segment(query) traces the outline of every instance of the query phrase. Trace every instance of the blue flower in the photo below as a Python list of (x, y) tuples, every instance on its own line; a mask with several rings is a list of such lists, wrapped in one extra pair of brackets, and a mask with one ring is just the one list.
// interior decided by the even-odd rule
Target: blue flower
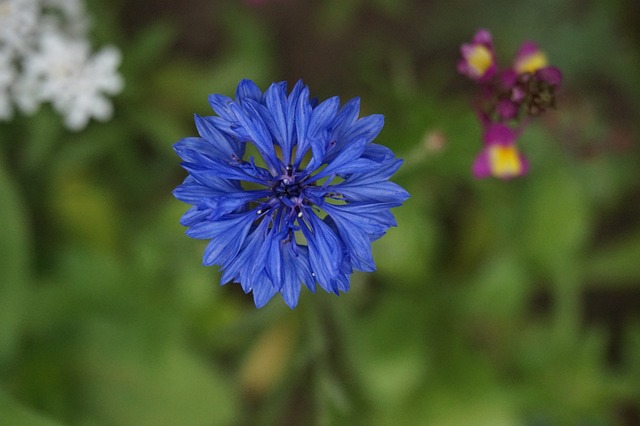
[(339, 97), (333, 97), (320, 103), (309, 97), (309, 89), (300, 80), (288, 95), (286, 82), (274, 83), (263, 93), (251, 80), (242, 80), (238, 86), (235, 100), (222, 95), (209, 95), (209, 102), (217, 116), (194, 116), (199, 136), (184, 138), (173, 146), (189, 175), (173, 192), (176, 198), (192, 206), (181, 219), (181, 224), (189, 228), (185, 233), (192, 238), (210, 240), (204, 252), (203, 265), (220, 265), (222, 273), (221, 283), (238, 282), (246, 293), (252, 292), (256, 307), (262, 307), (277, 293), (281, 293), (286, 305), (296, 307), (303, 282), (313, 293), (317, 282), (324, 290), (337, 294), (347, 291), (352, 270), (373, 271), (375, 267), (370, 244), (396, 223), (389, 209), (400, 205), (410, 196), (405, 190), (387, 179), (402, 165), (390, 149), (372, 142), (383, 126), (383, 115), (372, 115), (359, 118), (359, 99), (353, 99), (340, 108)]

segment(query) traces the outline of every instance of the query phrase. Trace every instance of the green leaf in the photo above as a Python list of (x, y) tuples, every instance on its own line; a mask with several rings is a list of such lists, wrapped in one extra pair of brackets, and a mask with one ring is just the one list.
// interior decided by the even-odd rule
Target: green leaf
[(108, 190), (103, 187), (89, 182), (80, 175), (70, 175), (62, 176), (56, 180), (54, 188), (55, 197), (52, 201), (53, 214), (58, 227), (69, 239), (82, 244), (89, 248), (107, 251), (115, 249), (118, 239), (119, 213), (114, 198)]
[(19, 329), (24, 313), (24, 305), (27, 294), (27, 287), (29, 255), (30, 248), (26, 214), (17, 188), (5, 169), (3, 159), (0, 157), (0, 221), (2, 225), (0, 229), (0, 365), (4, 364), (15, 350), (19, 336)]
[(468, 389), (463, 392), (447, 390), (433, 390), (425, 399), (421, 415), (416, 418), (416, 422), (436, 426), (464, 426), (468, 425), (483, 426), (512, 426), (520, 424), (516, 412), (511, 396), (496, 388), (487, 385), (487, 389), (477, 390), (471, 393)]
[(134, 425), (178, 424), (183, 425), (232, 425), (236, 416), (236, 405), (233, 386), (222, 375), (184, 348), (181, 341), (169, 341), (151, 351), (137, 343), (138, 333), (131, 329), (125, 330), (118, 325), (105, 322), (95, 321), (86, 331), (86, 339), (80, 350), (79, 375), (85, 379), (84, 397), (90, 412), (87, 416), (101, 424)]
[(156, 69), (162, 61), (162, 56), (167, 53), (176, 36), (176, 30), (172, 25), (166, 22), (155, 22), (154, 24), (144, 28), (124, 51), (123, 56), (122, 73), (127, 76), (143, 72), (150, 69)]
[[(156, 106), (152, 106), (145, 109), (139, 108), (129, 111), (128, 115), (132, 123), (149, 138), (156, 148), (166, 156), (173, 156), (172, 145), (179, 140), (190, 135), (196, 134), (195, 128), (192, 124), (191, 129), (187, 129), (185, 125), (186, 121), (179, 113), (175, 114)], [(201, 96), (203, 105), (207, 105), (206, 92), (202, 91)], [(187, 108), (181, 108), (182, 111)]]
[(439, 235), (437, 226), (431, 216), (424, 213), (425, 205), (424, 196), (421, 195), (417, 186), (409, 189), (413, 196), (401, 207), (392, 210), (399, 227), (390, 229), (384, 237), (373, 243), (372, 248), (377, 268), (377, 273), (384, 277), (392, 279), (395, 286), (410, 287), (423, 287), (426, 279), (431, 276), (437, 240)]
[(519, 258), (510, 253), (497, 253), (480, 268), (477, 276), (477, 281), (467, 294), (468, 311), (479, 316), (485, 320), (494, 320), (500, 325), (506, 327), (515, 326), (513, 319), (526, 309), (527, 299), (531, 292), (531, 279)]
[(349, 24), (353, 22), (361, 4), (363, 0), (330, 0), (322, 3), (323, 7), (319, 11), (315, 17), (319, 22), (320, 27), (323, 29), (325, 34), (333, 38), (337, 38), (343, 35), (349, 28)]
[(555, 169), (545, 174), (532, 174), (527, 177), (530, 186), (524, 190), (523, 197), (527, 201), (521, 204), (524, 209), (520, 230), (520, 238), (534, 260), (543, 268), (555, 270), (559, 267), (573, 266), (574, 261), (583, 247), (589, 230), (589, 220), (588, 207), (584, 195), (584, 191), (574, 175), (563, 169)]
[(4, 425), (5, 424), (15, 426), (55, 426), (60, 424), (47, 418), (36, 412), (25, 407), (17, 401), (0, 389), (0, 417)]
[(29, 140), (24, 147), (25, 151), (24, 155), (27, 168), (32, 171), (39, 171), (46, 167), (46, 162), (49, 161), (55, 148), (56, 144), (60, 141), (63, 130), (62, 118), (47, 106), (40, 109), (38, 113), (29, 118), (29, 126), (28, 130)]
[(398, 406), (416, 390), (420, 388), (427, 373), (433, 365), (426, 346), (425, 332), (418, 318), (425, 309), (422, 304), (405, 296), (388, 294), (383, 296), (385, 301), (374, 308), (369, 315), (352, 319), (346, 326), (346, 339), (350, 344), (350, 348), (344, 350), (351, 351), (351, 367), (361, 383), (368, 400), (372, 401), (378, 408)]
[(625, 236), (610, 246), (601, 247), (596, 253), (589, 256), (585, 266), (587, 278), (592, 282), (599, 282), (618, 285), (636, 285), (640, 279), (640, 232), (637, 231)]

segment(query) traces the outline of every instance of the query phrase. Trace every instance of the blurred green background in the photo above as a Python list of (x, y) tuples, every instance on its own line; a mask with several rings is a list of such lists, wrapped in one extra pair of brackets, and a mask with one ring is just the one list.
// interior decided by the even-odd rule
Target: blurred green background
[[(115, 98), (115, 117), (108, 123), (92, 122), (82, 133), (68, 133), (50, 107), (0, 126), (0, 425), (640, 425), (640, 149), (638, 145), (640, 98), (640, 4), (635, 0), (420, 1), (416, 0), (266, 0), (259, 2), (188, 0), (91, 0), (92, 40), (97, 47), (113, 42), (123, 50), (124, 92)], [(378, 139), (407, 161), (395, 178), (413, 197), (394, 212), (400, 225), (374, 244), (377, 273), (353, 275), (351, 291), (338, 297), (304, 290), (298, 308), (290, 311), (278, 296), (260, 311), (238, 285), (219, 286), (217, 269), (200, 266), (204, 243), (187, 238), (178, 220), (188, 207), (172, 198), (171, 191), (186, 176), (170, 146), (180, 138), (196, 134), (192, 113), (211, 114), (206, 97), (212, 92), (232, 96), (241, 78), (252, 78), (265, 90), (272, 81), (304, 79), (316, 97), (362, 97), (362, 114), (383, 113), (387, 123)], [(522, 40), (537, 40), (566, 78), (556, 109), (526, 129), (519, 145), (531, 161), (531, 173), (514, 181), (473, 180), (469, 167), (481, 146), (481, 131), (469, 104), (475, 86), (455, 71), (459, 47), (481, 27), (491, 29), (500, 63), (507, 66)]]

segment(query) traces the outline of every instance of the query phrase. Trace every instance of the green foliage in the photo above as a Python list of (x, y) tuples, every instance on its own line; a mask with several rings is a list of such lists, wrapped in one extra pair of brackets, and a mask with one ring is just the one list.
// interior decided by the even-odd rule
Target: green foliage
[(30, 240), (28, 225), (28, 217), (17, 187), (6, 169), (4, 158), (0, 158), (0, 204), (0, 217), (5, 226), (0, 227), (0, 343), (0, 371), (4, 370), (17, 350), (24, 311), (26, 307), (29, 288)]
[[(207, 3), (191, 0), (165, 11), (158, 1), (114, 2), (92, 0), (88, 5), (95, 22), (93, 36), (98, 45), (116, 43), (122, 50), (125, 91), (115, 99), (115, 117), (107, 123), (93, 122), (81, 133), (68, 133), (50, 108), (0, 125), (0, 423), (15, 425), (272, 425), (631, 425), (640, 422), (640, 328), (638, 324), (640, 272), (640, 183), (637, 121), (640, 61), (638, 23), (629, 19), (638, 7), (622, 0), (577, 5), (568, 1), (481, 2), (358, 0), (311, 2), (273, 0), (259, 7), (233, 1)], [(373, 244), (376, 273), (353, 275), (351, 291), (338, 296), (303, 291), (299, 307), (292, 311), (278, 298), (259, 311), (237, 285), (220, 287), (218, 270), (200, 266), (204, 243), (186, 238), (178, 221), (187, 207), (171, 197), (171, 191), (185, 176), (170, 146), (180, 138), (194, 135), (193, 114), (209, 114), (208, 93), (232, 94), (241, 78), (251, 78), (265, 88), (272, 81), (305, 79), (317, 95), (361, 96), (363, 114), (383, 113), (387, 122), (377, 141), (392, 148), (405, 162), (396, 178), (413, 196), (394, 212), (399, 225)], [(532, 168), (526, 177), (511, 181), (473, 180), (469, 168), (481, 145), (481, 129), (469, 105), (470, 85), (454, 71), (459, 47), (479, 27), (491, 29), (501, 58), (507, 58), (524, 39), (537, 40), (566, 75), (557, 110), (526, 128), (520, 140)], [(203, 44), (192, 45), (194, 32)]]
[(605, 282), (609, 285), (613, 285), (634, 286), (640, 279), (640, 263), (638, 260), (638, 253), (640, 253), (640, 235), (636, 232), (631, 231), (630, 233), (619, 239), (621, 240), (610, 244), (603, 250), (599, 251), (587, 264), (587, 275), (592, 281)]

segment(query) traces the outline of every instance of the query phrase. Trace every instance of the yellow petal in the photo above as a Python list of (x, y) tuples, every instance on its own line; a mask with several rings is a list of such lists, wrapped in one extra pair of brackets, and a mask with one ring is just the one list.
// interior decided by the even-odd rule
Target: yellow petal
[(491, 65), (492, 65), (493, 61), (492, 55), (489, 49), (482, 45), (475, 45), (471, 53), (467, 58), (467, 61), (470, 67), (474, 72), (478, 76), (482, 76)]
[(494, 145), (489, 148), (489, 155), (491, 170), (492, 174), (497, 177), (512, 177), (521, 175), (523, 168), (519, 153), (514, 145), (504, 146)]
[(532, 73), (548, 65), (548, 61), (547, 57), (545, 53), (541, 51), (537, 51), (521, 59), (515, 64), (515, 69), (518, 74), (520, 74), (528, 72)]

